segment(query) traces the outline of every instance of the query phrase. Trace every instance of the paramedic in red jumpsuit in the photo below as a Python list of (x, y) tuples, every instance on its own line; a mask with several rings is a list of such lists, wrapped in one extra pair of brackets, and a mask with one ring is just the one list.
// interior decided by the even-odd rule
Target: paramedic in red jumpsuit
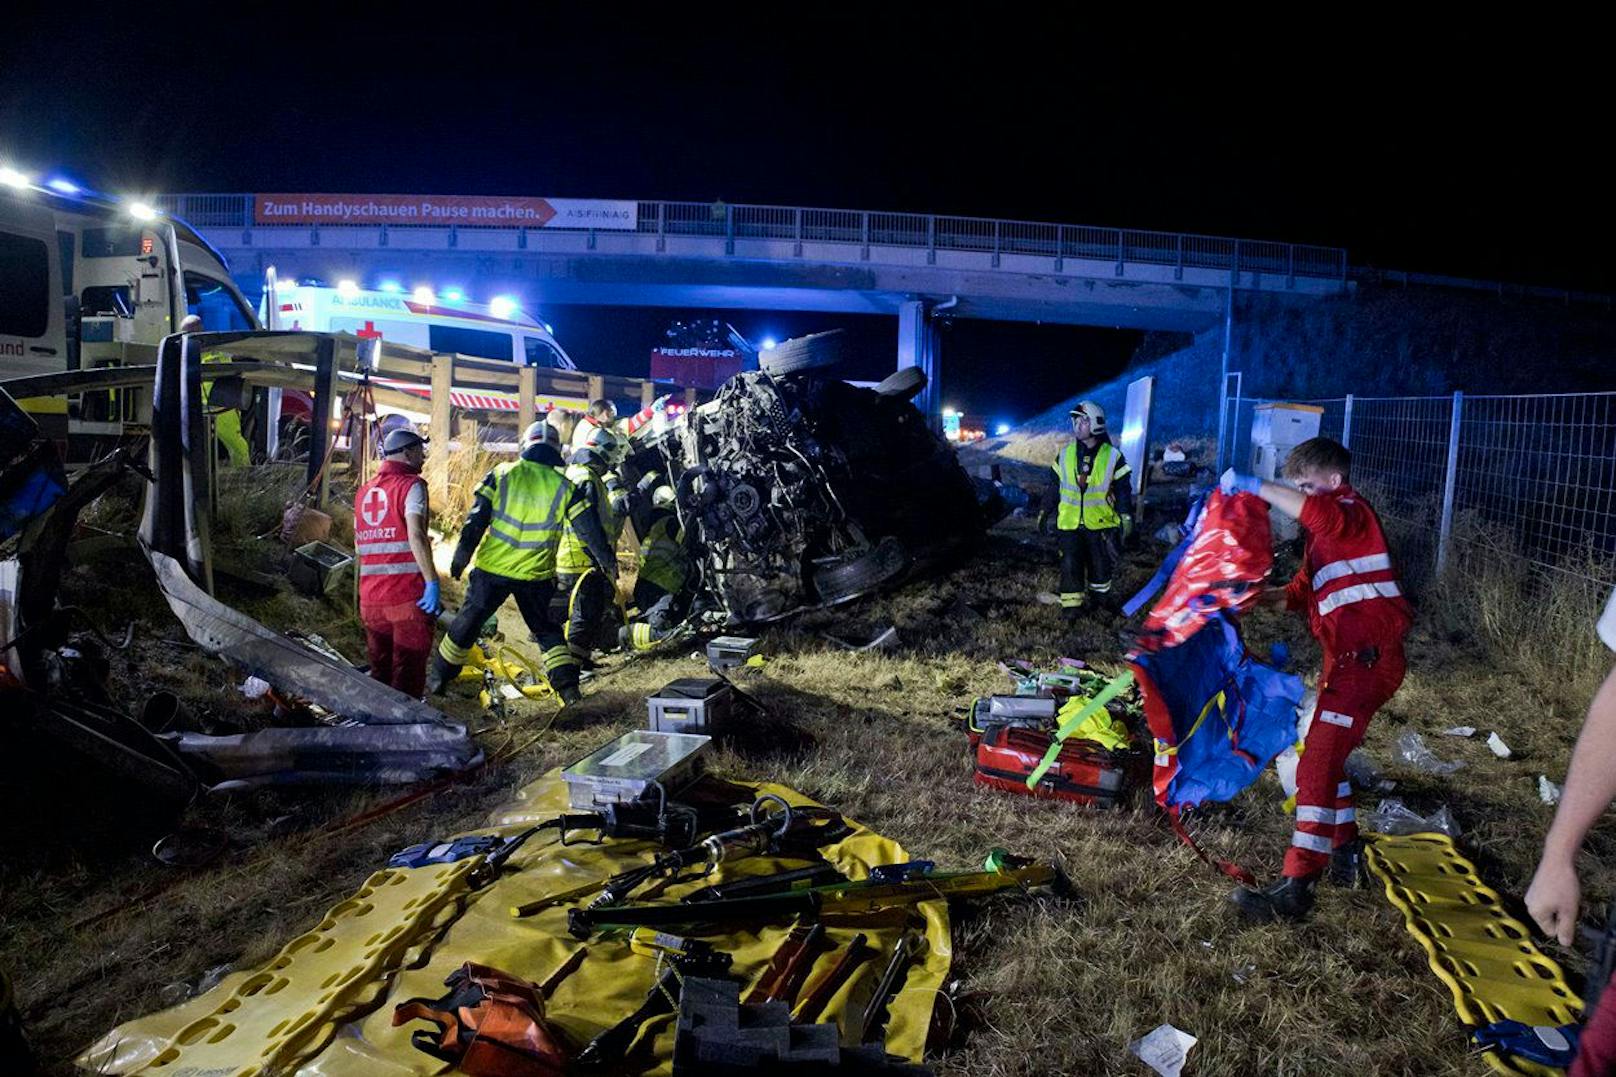
[(1260, 921), (1303, 919), (1312, 909), (1315, 883), (1334, 860), (1333, 881), (1354, 886), (1361, 861), (1351, 786), (1345, 775), (1345, 759), (1362, 740), (1371, 717), (1395, 694), (1406, 672), (1403, 644), (1413, 613), (1402, 592), (1376, 512), (1349, 484), (1350, 453), (1328, 438), (1314, 438), (1294, 448), (1283, 471), (1294, 487), (1229, 472), (1222, 477), (1224, 490), (1254, 493), (1279, 510), (1298, 519), (1306, 534), (1304, 557), (1297, 575), (1283, 591), (1269, 591), (1264, 600), (1307, 615), (1310, 629), (1323, 650), (1318, 704), (1304, 741), (1297, 771), (1296, 824), (1280, 881), (1264, 889), (1240, 888), (1231, 897), (1246, 917)]
[(424, 695), (427, 664), (431, 655), (436, 617), (441, 611), (440, 584), (433, 562), (427, 529), (429, 512), (426, 485), (420, 474), (424, 458), (425, 439), (406, 427), (389, 431), (382, 444), (383, 462), (375, 478), (360, 487), (355, 496), (355, 539), (360, 571), (359, 610), (365, 630), (371, 676), (416, 699)]

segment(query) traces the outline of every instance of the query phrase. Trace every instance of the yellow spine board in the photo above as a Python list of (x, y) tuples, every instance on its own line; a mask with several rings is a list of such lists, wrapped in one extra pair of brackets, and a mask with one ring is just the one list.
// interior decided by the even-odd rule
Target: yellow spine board
[[(1580, 1020), (1582, 1000), (1567, 984), (1559, 966), (1535, 947), (1527, 927), (1506, 913), (1499, 894), (1481, 882), (1473, 866), (1446, 835), (1431, 833), (1405, 836), (1371, 835), (1365, 845), (1368, 870), (1384, 884), (1386, 896), (1403, 914), (1407, 931), (1425, 948), (1432, 971), (1448, 986), (1460, 1018), (1474, 1029), (1507, 1019), (1534, 1025), (1558, 1026)], [(1508, 1074), (1551, 1075), (1563, 1071), (1489, 1050), (1483, 1056), (1495, 1071)]]
[(116, 1029), (86, 1052), (77, 1064), (100, 1074), (207, 1074), (211, 1077), (255, 1077), (286, 1072), (291, 1065), (325, 1048), (340, 1023), (377, 1001), (393, 972), (404, 963), (409, 951), (440, 928), (468, 887), (466, 876), (482, 859), (472, 858), (431, 868), (411, 870), (386, 869), (371, 875), (354, 895), (330, 910), (315, 929), (292, 940), (269, 962), (253, 973), (235, 974), (202, 997), (148, 1021), (171, 1015), (183, 1019), (179, 1027), (165, 1034), (149, 1027), (145, 1036), (130, 1037)]
[[(217, 1077), (266, 1077), (273, 1072), (309, 1077), (371, 1077), (379, 1073), (437, 1073), (444, 1066), (411, 1045), (410, 1034), (426, 1027), (418, 1022), (392, 1027), (392, 1006), (409, 997), (439, 998), (446, 977), (468, 959), (535, 981), (547, 978), (582, 947), (567, 931), (567, 910), (588, 903), (612, 873), (647, 863), (658, 849), (646, 841), (560, 846), (549, 832), (524, 844), (495, 883), (468, 894), (464, 875), (482, 860), (479, 856), (448, 865), (379, 872), (353, 897), (330, 912), (317, 930), (294, 941), (260, 971), (229, 977), (211, 992), (172, 1009), (124, 1023), (78, 1059), (79, 1066), (103, 1074), (143, 1073)], [(838, 1023), (847, 1044), (897, 940), (912, 925), (923, 929), (926, 943), (889, 1006), (885, 1043), (887, 1051), (918, 1061), (952, 957), (947, 902), (939, 897), (911, 908), (863, 910), (823, 918), (832, 951), (819, 953), (808, 980), (831, 966), (855, 935), (863, 933), (877, 952), (833, 997), (818, 1020)], [(657, 960), (633, 952), (625, 939), (601, 935), (545, 1002), (546, 1022), (574, 1051), (640, 1005), (660, 974)], [(789, 920), (724, 925), (699, 937), (733, 956), (732, 977), (745, 984), (760, 974), (790, 931)], [(489, 820), (492, 831), (508, 837), (571, 808), (557, 769), (525, 787)], [(865, 878), (871, 866), (913, 859), (896, 843), (849, 820), (854, 832), (821, 853), (850, 879)], [(666, 885), (655, 900), (670, 901), (705, 885), (800, 867), (802, 861), (761, 857), (722, 863), (712, 874)], [(653, 1076), (671, 1072), (674, 1017), (663, 1014), (643, 1026), (633, 1065)], [(814, 803), (793, 790), (765, 782), (751, 791), (781, 795), (796, 807)], [(408, 903), (389, 899), (394, 891), (409, 895)]]

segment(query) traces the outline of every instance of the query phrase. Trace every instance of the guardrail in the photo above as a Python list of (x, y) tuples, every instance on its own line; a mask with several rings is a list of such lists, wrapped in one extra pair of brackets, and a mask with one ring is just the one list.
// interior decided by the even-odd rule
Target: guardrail
[[(997, 261), (999, 255), (1029, 255), (1058, 260), (1071, 259), (1162, 266), (1345, 280), (1349, 269), (1345, 249), (1205, 235), (940, 215), (740, 204), (655, 201), (638, 201), (635, 232), (663, 236), (702, 236), (727, 240), (758, 239), (845, 244), (866, 250), (872, 246), (988, 253)], [(314, 226), (258, 224), (253, 220), (253, 194), (175, 194), (158, 197), (160, 207), (199, 228), (308, 228)], [(456, 223), (458, 229), (517, 231), (523, 226)], [(387, 228), (443, 228), (443, 224), (389, 224)], [(321, 223), (318, 228), (376, 227)], [(589, 232), (590, 228), (542, 229)]]

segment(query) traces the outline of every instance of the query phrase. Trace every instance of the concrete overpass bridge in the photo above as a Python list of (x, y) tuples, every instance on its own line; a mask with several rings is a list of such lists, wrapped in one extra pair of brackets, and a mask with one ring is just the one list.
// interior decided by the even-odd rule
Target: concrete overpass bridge
[(510, 291), (532, 310), (558, 304), (818, 311), (897, 316), (897, 365), (920, 365), (935, 381), (937, 352), (933, 315), (1197, 332), (1220, 322), (1233, 289), (1323, 297), (1346, 290), (1348, 269), (1345, 250), (1238, 238), (936, 215), (717, 203), (476, 197), (264, 194), (180, 194), (161, 198), (162, 208), (189, 221), (225, 254), (246, 291), (258, 287), (269, 264), (284, 274), (337, 279), (456, 282), (475, 299)]

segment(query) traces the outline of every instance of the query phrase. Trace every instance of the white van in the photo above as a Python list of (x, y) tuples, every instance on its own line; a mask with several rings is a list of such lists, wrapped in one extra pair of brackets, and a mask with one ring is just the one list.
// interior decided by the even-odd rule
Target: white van
[[(225, 259), (188, 225), (142, 204), (35, 185), (14, 173), (0, 187), (0, 379), (57, 373), (75, 369), (155, 362), (155, 346), (189, 314), (201, 314), (208, 330), (256, 331), (259, 323), (230, 277)], [(95, 450), (91, 439), (117, 438), (125, 433), (124, 424), (149, 422), (149, 403), (141, 392), (130, 390), (18, 401), (50, 436), (68, 444), (70, 460)]]
[(336, 287), (299, 284), (279, 279), (272, 288), (276, 309), (270, 317), (268, 288), (262, 310), (263, 320), (274, 328), (351, 333), (362, 339), (380, 339), (440, 353), (452, 353), (543, 368), (574, 370), (578, 367), (543, 323), (513, 306), (504, 310), (499, 303), (485, 304), (441, 296), (420, 289), (414, 292), (367, 290), (346, 284)]

